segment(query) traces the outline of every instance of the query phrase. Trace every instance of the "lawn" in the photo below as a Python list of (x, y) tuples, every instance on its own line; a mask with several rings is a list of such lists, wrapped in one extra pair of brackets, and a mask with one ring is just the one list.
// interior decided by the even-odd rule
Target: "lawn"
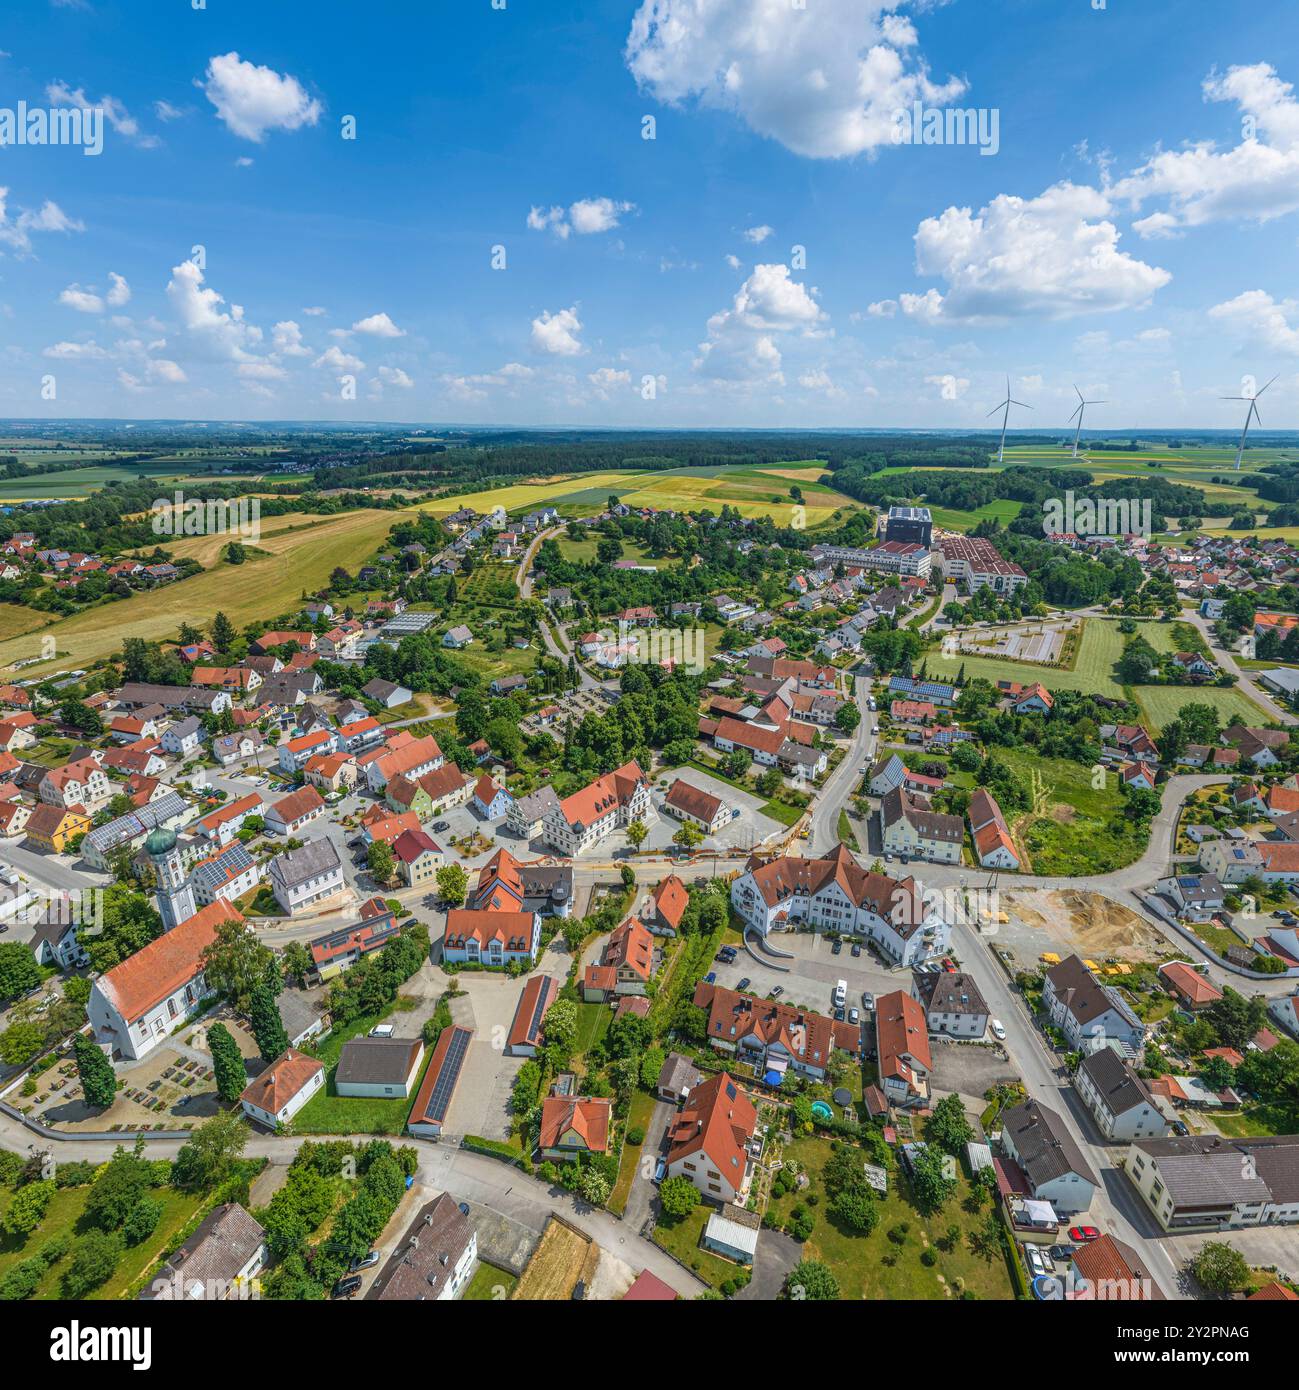
[[(1117, 699), (1125, 698), (1124, 688), (1120, 685), (1115, 668), (1128, 638), (1113, 619), (1086, 618), (1073, 669), (1066, 669), (1030, 663), (1008, 661), (997, 657), (982, 657), (957, 654), (951, 658), (929, 653), (925, 659), (929, 678), (953, 677), (964, 668), (966, 678), (982, 677), (995, 685), (998, 680), (1014, 680), (1024, 684), (1040, 681), (1049, 688), (1080, 691)], [(1138, 633), (1158, 651), (1174, 651), (1172, 624), (1152, 621), (1138, 622)], [(1186, 691), (1189, 687), (1171, 688)]]
[(1023, 870), (1039, 875), (1079, 876), (1120, 868), (1138, 859), (1145, 849), (1147, 838), (1128, 817), (1116, 777), (1107, 774), (1103, 790), (1093, 789), (1091, 767), (1068, 760), (1041, 757), (1034, 750), (996, 748), (992, 755), (1015, 771), (1037, 799), (1031, 811), (1009, 816), (1014, 837), (1027, 850), (1031, 861)]
[[(164, 1187), (153, 1190), (151, 1194), (163, 1203), (163, 1214), (152, 1236), (137, 1246), (126, 1248), (115, 1272), (100, 1288), (86, 1296), (91, 1299), (121, 1299), (168, 1246), (180, 1230), (202, 1207), (205, 1198)], [(0, 1278), (12, 1267), (35, 1253), (53, 1237), (67, 1230), (77, 1237), (89, 1228), (82, 1219), (85, 1202), (91, 1190), (90, 1185), (56, 1191), (40, 1227), (20, 1243), (6, 1233), (0, 1240)], [(39, 1299), (57, 1299), (61, 1297), (60, 1281), (72, 1258), (71, 1252), (47, 1270), (34, 1296)], [(3, 1198), (6, 1206), (13, 1193), (6, 1191)]]
[(404, 1130), (407, 1115), (432, 1056), (432, 1049), (427, 1050), (420, 1071), (408, 1097), (382, 1098), (338, 1096), (334, 1086), (334, 1076), (342, 1046), (351, 1038), (365, 1035), (394, 1011), (396, 1004), (379, 1013), (357, 1019), (333, 1029), (318, 1045), (306, 1049), (326, 1066), (328, 1083), (294, 1117), (289, 1127), (294, 1134), (355, 1134), (366, 1133), (400, 1135)]
[[(838, 1279), (842, 1301), (935, 1300), (955, 1297), (966, 1288), (980, 1299), (1010, 1299), (1012, 1294), (1006, 1262), (1000, 1255), (988, 1261), (970, 1252), (966, 1236), (982, 1224), (987, 1207), (973, 1217), (961, 1207), (970, 1187), (962, 1173), (954, 1196), (935, 1216), (924, 1218), (909, 1201), (905, 1178), (895, 1169), (889, 1173), (889, 1192), (881, 1203), (880, 1221), (868, 1237), (836, 1224), (828, 1213), (821, 1173), (831, 1154), (830, 1140), (814, 1137), (795, 1140), (783, 1153), (805, 1167), (811, 1180), (808, 1189), (775, 1199), (769, 1209), (785, 1217), (793, 1207), (806, 1203), (808, 1193), (819, 1195), (821, 1201), (812, 1210), (816, 1225), (804, 1248), (805, 1257), (824, 1260)], [(940, 1250), (936, 1241), (953, 1225), (960, 1227), (962, 1235), (950, 1253)], [(908, 1229), (903, 1243), (895, 1244), (887, 1233), (905, 1223)], [(938, 1263), (929, 1268), (920, 1262), (923, 1250), (935, 1249)]]
[(580, 1003), (578, 1007), (579, 1017), (574, 1053), (575, 1057), (583, 1058), (603, 1038), (611, 1023), (613, 1011), (606, 1003)]
[(742, 1267), (700, 1248), (700, 1240), (709, 1218), (716, 1208), (701, 1201), (685, 1218), (675, 1219), (660, 1215), (652, 1236), (655, 1242), (675, 1257), (711, 1286), (716, 1287), (740, 1273)]
[[(625, 1210), (631, 1187), (643, 1157), (647, 1153), (652, 1151), (645, 1143), (634, 1145), (624, 1141), (618, 1177), (608, 1204), (610, 1209), (619, 1215)], [(631, 1099), (627, 1123), (627, 1128), (640, 1127), (646, 1134), (647, 1143), (652, 1141), (649, 1128), (657, 1099), (648, 1092), (637, 1090)]]
[(469, 1285), (462, 1296), (464, 1301), (504, 1301), (510, 1298), (519, 1282), (518, 1276), (491, 1264), (482, 1261), (478, 1267)]

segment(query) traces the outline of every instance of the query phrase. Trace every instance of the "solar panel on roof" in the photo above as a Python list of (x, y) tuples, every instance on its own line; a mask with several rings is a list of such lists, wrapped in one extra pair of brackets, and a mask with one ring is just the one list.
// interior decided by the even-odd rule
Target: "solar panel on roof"
[(443, 1121), (462, 1068), (472, 1034), (471, 1030), (456, 1026), (423, 1117), (425, 1121), (439, 1123)]
[(550, 981), (548, 976), (543, 981), (536, 1000), (527, 1036), (532, 1037), (537, 1034), (540, 1024), (541, 1018), (550, 995)]
[(736, 1089), (734, 1085), (730, 1083), (727, 1084), (726, 1091), (728, 1099), (735, 1100), (737, 1095)]

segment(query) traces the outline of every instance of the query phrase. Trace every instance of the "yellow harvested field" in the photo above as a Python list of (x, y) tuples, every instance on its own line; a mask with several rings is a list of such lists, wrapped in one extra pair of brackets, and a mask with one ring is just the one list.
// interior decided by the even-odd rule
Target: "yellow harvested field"
[(439, 499), (424, 505), (426, 509), (441, 517), (465, 505), (483, 512), (499, 505), (509, 511), (551, 504), (572, 515), (590, 515), (604, 509), (610, 494), (631, 507), (647, 506), (675, 510), (710, 510), (717, 514), (727, 504), (745, 516), (771, 516), (778, 524), (789, 525), (794, 517), (794, 502), (789, 493), (791, 483), (797, 483), (804, 495), (806, 527), (812, 528), (830, 519), (836, 510), (852, 511), (859, 507), (855, 501), (812, 480), (816, 471), (789, 464), (777, 468), (711, 467), (641, 471), (606, 471), (561, 477)]
[(589, 1288), (599, 1257), (599, 1248), (588, 1238), (552, 1217), (549, 1221), (534, 1253), (511, 1296), (511, 1300), (530, 1301), (568, 1301), (578, 1281), (583, 1280)]
[[(194, 578), (66, 618), (45, 630), (56, 639), (58, 656), (45, 666), (27, 667), (24, 674), (40, 676), (71, 665), (86, 666), (117, 651), (128, 636), (160, 641), (174, 636), (184, 621), (206, 629), (217, 611), (224, 611), (238, 628), (259, 618), (271, 618), (292, 607), (303, 593), (323, 588), (335, 566), (354, 568), (380, 546), (399, 516), (389, 511), (361, 511), (324, 519), (304, 529), (263, 536), (259, 548), (268, 552), (237, 566), (221, 563)], [(16, 637), (0, 641), (0, 666), (33, 656), (30, 638)]]

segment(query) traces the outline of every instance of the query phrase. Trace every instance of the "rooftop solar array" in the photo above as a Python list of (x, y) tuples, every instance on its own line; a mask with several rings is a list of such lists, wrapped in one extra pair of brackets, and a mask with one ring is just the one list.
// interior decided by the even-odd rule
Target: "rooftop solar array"
[(434, 1086), (423, 1114), (417, 1122), (442, 1124), (461, 1072), (472, 1036), (472, 1029), (454, 1025), (448, 1050), (442, 1060)]

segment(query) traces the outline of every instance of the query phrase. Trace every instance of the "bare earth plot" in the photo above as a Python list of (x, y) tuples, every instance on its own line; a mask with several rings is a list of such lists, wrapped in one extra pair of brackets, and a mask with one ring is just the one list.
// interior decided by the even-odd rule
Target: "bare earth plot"
[(1155, 929), (1132, 910), (1102, 895), (1075, 890), (1003, 890), (1002, 907), (1012, 921), (1003, 930), (1009, 946), (1024, 959), (1034, 959), (1045, 951), (1078, 955), (1096, 960), (1111, 958), (1135, 962), (1160, 959), (1168, 953), (1167, 944)]

